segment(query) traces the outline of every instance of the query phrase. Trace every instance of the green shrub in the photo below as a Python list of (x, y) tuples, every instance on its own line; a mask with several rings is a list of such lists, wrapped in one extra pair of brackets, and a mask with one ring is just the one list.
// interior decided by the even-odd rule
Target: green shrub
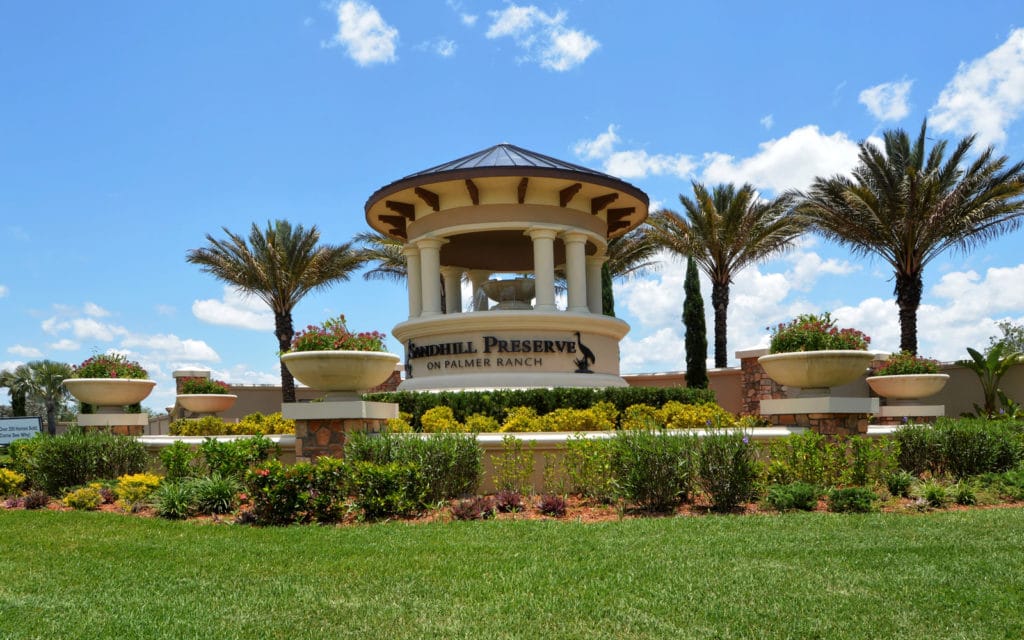
[(67, 506), (77, 510), (93, 510), (98, 509), (102, 501), (98, 488), (94, 486), (87, 486), (72, 491), (66, 494), (63, 499), (63, 503)]
[(626, 408), (621, 417), (620, 426), (621, 430), (652, 430), (664, 427), (664, 423), (659, 416), (659, 409), (649, 405), (643, 404), (635, 404)]
[(170, 445), (160, 450), (159, 457), (167, 479), (172, 481), (196, 475), (196, 464), (199, 459), (199, 454), (189, 445), (181, 441), (176, 441)]
[(501, 432), (532, 432), (541, 431), (541, 425), (536, 410), (531, 407), (515, 407), (507, 410), (505, 418), (500, 429)]
[(617, 484), (612, 470), (614, 448), (612, 439), (604, 438), (588, 438), (582, 434), (567, 438), (563, 463), (573, 491), (588, 499), (605, 503), (615, 500)]
[(96, 479), (110, 479), (127, 474), (138, 473), (144, 470), (149, 459), (144, 446), (133, 438), (113, 435), (108, 432), (72, 429), (65, 433), (55, 436), (38, 435), (28, 441), (20, 440), (15, 443), (31, 442), (31, 444), (12, 448), (12, 457), (16, 457), (17, 469), (26, 476), (32, 486), (40, 488), (51, 495), (59, 495), (64, 489), (85, 484)]
[(411, 423), (412, 417), (410, 413), (400, 412), (398, 418), (392, 418), (387, 420), (385, 424), (386, 430), (389, 433), (408, 433), (413, 431)]
[(697, 459), (697, 480), (705, 494), (710, 498), (712, 509), (721, 512), (729, 511), (746, 502), (754, 496), (756, 482), (759, 475), (759, 466), (756, 460), (754, 447), (750, 444), (748, 436), (739, 431), (723, 432), (715, 431), (699, 439)]
[(392, 462), (387, 464), (377, 464), (370, 462), (357, 462), (352, 464), (351, 480), (356, 506), (361, 509), (367, 519), (377, 519), (394, 516), (408, 515), (423, 507), (426, 488), (426, 483), (419, 468), (413, 463)]
[(534, 467), (533, 445), (532, 441), (527, 444), (522, 440), (512, 435), (506, 435), (502, 441), (502, 452), (491, 457), (494, 471), (493, 482), (497, 490), (507, 490), (529, 495), (533, 490), (530, 480)]
[(939, 420), (936, 425), (939, 437), (941, 464), (944, 471), (959, 479), (988, 472), (1001, 472), (1013, 468), (1021, 458), (1021, 438), (1014, 430), (997, 421), (959, 419), (961, 420)]
[(239, 481), (231, 477), (224, 477), (216, 473), (210, 476), (190, 479), (194, 496), (196, 511), (201, 514), (223, 514), (230, 513), (238, 507), (241, 488)]
[(900, 468), (918, 477), (926, 471), (936, 473), (940, 462), (940, 446), (936, 431), (931, 425), (919, 424), (910, 424), (902, 427), (894, 433), (893, 437), (898, 442), (899, 448), (898, 460)]
[(805, 351), (834, 350), (866, 350), (870, 342), (870, 338), (858, 330), (847, 328), (839, 329), (828, 311), (820, 315), (810, 314), (803, 314), (788, 323), (780, 324), (771, 330), (770, 349), (771, 354)]
[(898, 467), (898, 445), (895, 441), (888, 438), (871, 438), (860, 436), (853, 436), (837, 442), (846, 445), (847, 455), (849, 463), (842, 475), (841, 482), (846, 485), (867, 486), (885, 482)]
[(980, 475), (977, 480), (981, 486), (995, 489), (1000, 495), (1013, 500), (1024, 500), (1024, 467), (1020, 467), (1001, 473), (988, 473)]
[(171, 519), (184, 519), (196, 512), (196, 500), (194, 486), (188, 479), (162, 483), (151, 495), (154, 509), (160, 517)]
[(332, 522), (340, 518), (342, 506), (349, 484), (348, 466), (343, 460), (331, 458), (319, 458), (316, 464), (303, 463), (287, 466), (274, 459), (247, 473), (245, 483), (252, 506), (252, 515), (257, 524), (274, 525), (283, 525), (295, 522)]
[(246, 471), (254, 465), (260, 464), (279, 452), (277, 445), (263, 436), (258, 435), (250, 437), (240, 438), (229, 441), (220, 441), (209, 437), (198, 447), (211, 474), (217, 473), (225, 477), (232, 477), (240, 480), (245, 477)]
[(169, 428), (171, 435), (192, 436), (245, 435), (294, 434), (295, 424), (293, 420), (283, 418), (281, 412), (268, 414), (254, 413), (246, 416), (237, 422), (228, 422), (216, 416), (205, 416), (198, 418), (189, 418), (176, 420), (171, 423)]
[(972, 483), (967, 481), (959, 481), (950, 487), (948, 493), (955, 503), (959, 505), (973, 505), (977, 504), (978, 500), (976, 492)]
[(885, 482), (887, 489), (892, 496), (901, 497), (908, 497), (915, 478), (912, 474), (906, 471), (901, 470), (892, 472), (886, 477)]
[(828, 495), (828, 511), (842, 513), (867, 513), (873, 510), (877, 495), (872, 491), (864, 487), (848, 487), (844, 488), (831, 490)]
[(500, 422), (493, 417), (478, 413), (474, 413), (465, 419), (465, 431), (472, 433), (489, 433), (498, 432), (501, 426)]
[(420, 420), (425, 411), (435, 406), (446, 406), (452, 409), (456, 421), (465, 422), (468, 416), (480, 414), (499, 421), (504, 420), (508, 410), (517, 407), (530, 407), (539, 416), (558, 409), (587, 409), (602, 401), (610, 402), (621, 415), (630, 405), (644, 404), (654, 407), (661, 407), (667, 402), (673, 400), (686, 404), (714, 402), (714, 393), (706, 389), (696, 389), (681, 387), (610, 387), (597, 389), (581, 388), (527, 389), (477, 391), (411, 392), (407, 391), (369, 394), (363, 397), (368, 400), (397, 403), (401, 411), (412, 415), (411, 423), (414, 429), (420, 430)]
[(11, 469), (4, 468), (0, 468), (0, 497), (5, 497), (19, 494), (22, 487), (25, 483), (26, 477), (22, 474)]
[(693, 483), (693, 458), (697, 446), (696, 437), (690, 436), (638, 430), (618, 432), (613, 439), (612, 474), (617, 480), (623, 496), (642, 508), (655, 511), (669, 511), (687, 498)]
[(391, 462), (414, 463), (422, 470), (427, 485), (425, 499), (429, 504), (474, 493), (481, 481), (483, 452), (472, 434), (437, 433), (425, 438), (417, 435), (392, 434), (388, 433), (379, 435), (353, 434), (346, 444), (346, 459), (353, 462), (360, 461), (386, 464)]
[(840, 482), (843, 472), (847, 465), (844, 447), (828, 440), (825, 436), (809, 431), (800, 434), (796, 434), (774, 441), (770, 445), (769, 462), (767, 478), (771, 484), (788, 484), (794, 482), (800, 482), (825, 487), (835, 486)]
[(538, 418), (536, 430), (548, 432), (594, 431), (615, 429), (617, 422), (618, 412), (612, 404), (607, 402), (600, 402), (587, 409), (579, 409), (563, 408), (552, 411)]
[(184, 418), (172, 421), (169, 426), (169, 434), (177, 436), (202, 436), (225, 435), (229, 435), (229, 429), (226, 423), (220, 417), (210, 415), (197, 418)]
[(771, 507), (779, 511), (798, 510), (810, 511), (816, 508), (821, 491), (818, 486), (802, 482), (795, 482), (783, 485), (772, 485), (767, 493), (766, 500)]

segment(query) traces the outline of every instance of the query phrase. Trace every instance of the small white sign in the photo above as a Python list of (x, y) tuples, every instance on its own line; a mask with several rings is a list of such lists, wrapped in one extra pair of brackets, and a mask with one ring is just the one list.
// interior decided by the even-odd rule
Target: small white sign
[(8, 445), (16, 439), (31, 438), (41, 431), (41, 418), (37, 417), (19, 417), (15, 418), (0, 418), (0, 445)]

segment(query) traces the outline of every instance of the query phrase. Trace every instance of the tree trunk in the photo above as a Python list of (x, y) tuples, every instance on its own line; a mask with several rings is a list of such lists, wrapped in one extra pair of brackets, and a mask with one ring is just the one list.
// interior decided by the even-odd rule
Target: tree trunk
[(27, 394), (23, 391), (17, 391), (11, 390), (10, 393), (12, 413), (12, 417), (23, 417), (27, 415)]
[(902, 273), (898, 271), (896, 275), (895, 295), (899, 311), (901, 337), (900, 350), (917, 355), (917, 311), (921, 300), (923, 289), (923, 279), (920, 272), (913, 274)]
[(610, 269), (606, 261), (602, 266), (601, 270), (602, 292), (602, 313), (606, 316), (615, 317), (613, 285), (613, 280)]
[(49, 435), (54, 436), (56, 435), (56, 403), (51, 400), (47, 400), (45, 403), (47, 423), (47, 428)]
[[(279, 343), (279, 352), (284, 353), (289, 350), (294, 334), (293, 324), (291, 313), (281, 313), (275, 312), (275, 334)], [(282, 397), (282, 402), (289, 403), (295, 402), (295, 386), (294, 379), (283, 362), (280, 362)]]
[(728, 282), (723, 283), (712, 280), (712, 305), (714, 310), (715, 326), (714, 348), (715, 368), (724, 368), (728, 366), (727, 340), (727, 311), (729, 300), (729, 290), (730, 286)]

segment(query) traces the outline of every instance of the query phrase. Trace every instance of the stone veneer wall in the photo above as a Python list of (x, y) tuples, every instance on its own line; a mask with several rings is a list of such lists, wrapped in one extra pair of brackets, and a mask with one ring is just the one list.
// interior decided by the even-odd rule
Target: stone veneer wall
[(742, 406), (740, 415), (760, 415), (760, 400), (765, 399), (782, 399), (786, 397), (782, 387), (773, 381), (766, 373), (758, 361), (758, 357), (764, 353), (760, 350), (749, 352), (737, 352), (741, 365)]
[(379, 433), (384, 427), (387, 420), (366, 418), (344, 418), (340, 419), (296, 419), (295, 438), (295, 456), (298, 461), (315, 462), (317, 458), (326, 456), (340, 458), (344, 457), (344, 450), (348, 433), (360, 432)]

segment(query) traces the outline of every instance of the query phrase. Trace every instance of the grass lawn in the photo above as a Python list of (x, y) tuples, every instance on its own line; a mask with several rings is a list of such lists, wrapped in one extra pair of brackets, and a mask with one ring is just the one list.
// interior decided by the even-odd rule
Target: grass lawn
[(821, 513), (777, 516), (652, 518), (593, 524), (523, 521), (272, 528), (200, 525), (99, 513), (0, 511), (0, 638), (473, 638), (762, 638), (1024, 638), (1024, 508), (911, 515), (837, 515)]

